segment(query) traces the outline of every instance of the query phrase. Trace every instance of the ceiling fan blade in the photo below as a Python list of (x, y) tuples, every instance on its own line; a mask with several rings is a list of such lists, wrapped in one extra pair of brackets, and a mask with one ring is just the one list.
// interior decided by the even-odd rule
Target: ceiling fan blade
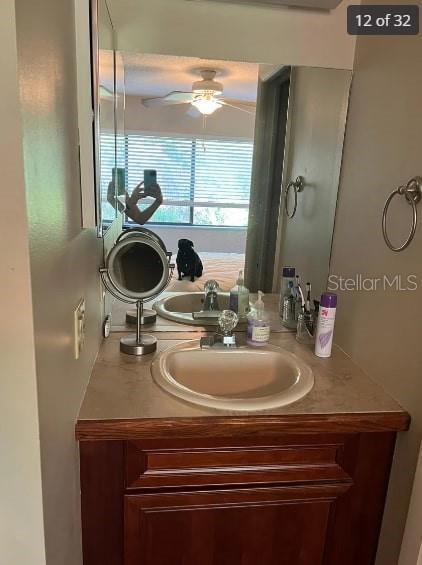
[(142, 104), (145, 106), (150, 108), (160, 106), (181, 104), (186, 103), (190, 103), (192, 100), (192, 93), (190, 92), (173, 91), (165, 96), (161, 97), (149, 98), (142, 99)]
[(255, 115), (255, 109), (253, 106), (240, 104), (232, 104), (227, 102), (220, 99), (219, 101), (222, 105), (226, 106), (242, 111), (251, 115)]
[(201, 112), (195, 107), (191, 105), (185, 114), (192, 118), (198, 118), (202, 116)]

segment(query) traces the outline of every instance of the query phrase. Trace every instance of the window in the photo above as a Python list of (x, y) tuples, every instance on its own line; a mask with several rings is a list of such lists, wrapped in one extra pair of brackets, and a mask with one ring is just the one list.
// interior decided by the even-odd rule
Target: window
[(137, 134), (127, 134), (125, 140), (126, 149), (125, 153), (128, 188), (132, 190), (143, 178), (143, 169), (157, 169), (159, 182), (164, 196), (164, 203), (155, 213), (150, 223), (179, 224), (222, 226), (247, 226), (248, 216), (253, 148), (253, 141), (219, 139), (202, 139), (187, 137), (160, 136)]

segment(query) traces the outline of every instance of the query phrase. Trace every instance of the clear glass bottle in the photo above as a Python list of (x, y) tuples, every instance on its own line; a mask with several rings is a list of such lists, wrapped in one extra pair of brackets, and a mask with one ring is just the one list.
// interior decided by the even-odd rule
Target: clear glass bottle
[(246, 320), (248, 313), (250, 309), (249, 304), (249, 291), (244, 284), (243, 272), (244, 271), (240, 270), (236, 284), (230, 291), (229, 302), (230, 311), (231, 310), (238, 314), (239, 318), (242, 320)]
[(297, 321), (296, 340), (303, 344), (313, 345), (315, 341), (314, 330), (314, 324), (313, 313), (309, 312), (299, 312)]
[(265, 310), (265, 306), (262, 299), (264, 295), (263, 291), (258, 291), (258, 300), (255, 302), (251, 311), (248, 315), (247, 338), (246, 340), (248, 345), (255, 346), (264, 346), (269, 342), (271, 327), (269, 317)]
[(303, 294), (301, 292), (300, 280), (300, 276), (296, 274), (295, 279), (295, 319), (297, 322), (299, 314), (303, 312), (302, 298)]

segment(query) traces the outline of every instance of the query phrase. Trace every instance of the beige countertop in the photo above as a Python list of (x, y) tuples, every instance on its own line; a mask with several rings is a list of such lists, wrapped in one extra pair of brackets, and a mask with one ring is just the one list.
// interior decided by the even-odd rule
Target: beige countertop
[(250, 413), (211, 409), (188, 403), (170, 395), (155, 384), (150, 373), (151, 362), (161, 351), (178, 343), (192, 338), (192, 333), (165, 333), (155, 335), (159, 337), (157, 353), (142, 357), (130, 356), (119, 352), (119, 334), (113, 334), (104, 341), (95, 364), (80, 412), (77, 427), (77, 438), (82, 439), (129, 437), (131, 429), (141, 434), (143, 425), (147, 425), (150, 435), (160, 421), (165, 422), (167, 430), (181, 423), (198, 425), (200, 421), (233, 423), (266, 422), (286, 425), (296, 420), (298, 429), (300, 423), (308, 422), (308, 431), (320, 422), (343, 422), (342, 427), (353, 432), (354, 421), (369, 431), (376, 431), (384, 429), (407, 429), (408, 417), (399, 404), (394, 400), (377, 384), (373, 381), (338, 347), (334, 346), (332, 357), (328, 359), (321, 359), (314, 356), (311, 348), (298, 343), (292, 333), (273, 333), (270, 342), (296, 354), (311, 366), (315, 379), (314, 387), (306, 397), (290, 405), (269, 410)]

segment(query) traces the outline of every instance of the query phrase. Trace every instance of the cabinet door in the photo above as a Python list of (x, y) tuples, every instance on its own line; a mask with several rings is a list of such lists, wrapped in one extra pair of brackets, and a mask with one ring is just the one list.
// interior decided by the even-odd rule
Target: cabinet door
[(322, 565), (329, 514), (338, 496), (347, 489), (347, 485), (326, 485), (317, 487), (306, 487), (243, 489), (224, 491), (134, 495), (125, 496), (125, 565)]

